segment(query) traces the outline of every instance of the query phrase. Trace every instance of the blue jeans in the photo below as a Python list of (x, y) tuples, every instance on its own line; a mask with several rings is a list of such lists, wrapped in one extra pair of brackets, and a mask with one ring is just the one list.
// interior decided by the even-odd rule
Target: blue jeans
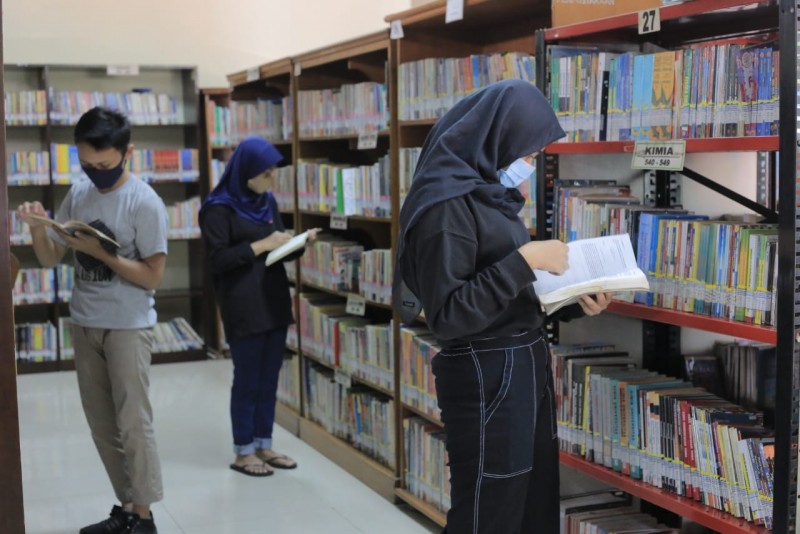
[(275, 416), (277, 386), (286, 344), (287, 328), (279, 328), (243, 338), (229, 341), (234, 367), (234, 373), (230, 407), (235, 453), (241, 455), (254, 454), (257, 449), (272, 449), (272, 433)]

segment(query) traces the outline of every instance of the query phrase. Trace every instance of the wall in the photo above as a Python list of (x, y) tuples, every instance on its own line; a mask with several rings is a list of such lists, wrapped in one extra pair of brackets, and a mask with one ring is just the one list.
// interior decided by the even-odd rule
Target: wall
[(410, 0), (294, 0), (290, 2), (273, 0), (130, 0), (122, 2), (103, 0), (7, 0), (4, 4), (4, 50), (6, 63), (126, 64), (198, 65), (200, 87), (227, 86), (226, 74), (386, 28), (383, 18), (388, 14), (410, 8)]

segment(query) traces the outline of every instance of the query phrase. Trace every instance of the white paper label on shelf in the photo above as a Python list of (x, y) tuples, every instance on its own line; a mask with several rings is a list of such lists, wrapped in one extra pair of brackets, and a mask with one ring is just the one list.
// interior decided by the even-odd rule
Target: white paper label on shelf
[(107, 65), (107, 75), (112, 76), (138, 76), (140, 72), (138, 65)]
[(246, 81), (249, 82), (255, 81), (259, 79), (260, 75), (260, 71), (259, 67), (255, 67), (248, 69), (246, 75)]
[(302, 65), (300, 62), (296, 62), (295, 64), (294, 62), (294, 76), (300, 76), (302, 73)]
[(637, 141), (635, 145), (631, 169), (648, 170), (683, 171), (685, 163), (685, 150), (686, 144), (685, 140), (678, 140), (674, 141)]
[(357, 149), (360, 150), (368, 150), (377, 148), (378, 136), (378, 132), (369, 132), (367, 133), (363, 133), (359, 135)]
[(337, 367), (334, 371), (335, 382), (343, 386), (348, 388), (352, 386), (352, 375), (344, 369)]
[(345, 214), (337, 213), (332, 213), (330, 221), (330, 228), (338, 230), (346, 230), (348, 226), (347, 223), (347, 217)]
[(464, 0), (447, 0), (446, 11), (445, 23), (449, 23), (461, 20), (463, 19), (464, 7)]
[(366, 310), (366, 299), (359, 295), (350, 293), (347, 299), (346, 311), (348, 314), (355, 315), (362, 317), (365, 316)]
[(390, 31), (390, 38), (395, 40), (404, 38), (404, 32), (402, 22), (399, 20), (395, 20), (391, 22)]
[(660, 8), (653, 8), (638, 12), (638, 34), (647, 34), (661, 31)]

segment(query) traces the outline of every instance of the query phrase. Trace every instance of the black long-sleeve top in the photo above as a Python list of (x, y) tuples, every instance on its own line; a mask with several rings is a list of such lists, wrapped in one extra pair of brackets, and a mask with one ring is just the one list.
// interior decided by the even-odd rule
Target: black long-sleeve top
[[(220, 309), (223, 325), (227, 339), (242, 338), (269, 330), (294, 324), (288, 279), (283, 262), (277, 262), (269, 267), (265, 266), (266, 253), (256, 256), (250, 244), (266, 237), (277, 231), (285, 230), (279, 214), (277, 205), (273, 202), (273, 212), (276, 216), (273, 224), (259, 225), (240, 217), (229, 206), (219, 205), (211, 206), (202, 214), (201, 225), (215, 293)], [(283, 260), (288, 262), (300, 256), (304, 252), (300, 251)]]
[[(490, 337), (505, 337), (541, 327), (546, 319), (532, 285), (536, 276), (517, 249), (530, 240), (529, 232), (520, 220), (511, 220), (494, 207), (482, 203), (469, 194), (437, 204), (428, 210), (411, 230), (403, 259), (407, 285), (422, 302), (428, 326), (443, 347), (456, 346), (475, 339)], [(556, 317), (560, 320), (568, 320), (584, 315), (578, 304), (564, 308)]]

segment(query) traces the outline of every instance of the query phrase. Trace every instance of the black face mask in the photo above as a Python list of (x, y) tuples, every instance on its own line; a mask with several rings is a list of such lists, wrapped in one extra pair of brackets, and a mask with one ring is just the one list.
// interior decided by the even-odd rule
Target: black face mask
[(82, 166), (83, 171), (98, 189), (104, 190), (112, 188), (120, 178), (124, 172), (126, 161), (124, 155), (120, 163), (117, 167), (110, 169), (99, 169)]

